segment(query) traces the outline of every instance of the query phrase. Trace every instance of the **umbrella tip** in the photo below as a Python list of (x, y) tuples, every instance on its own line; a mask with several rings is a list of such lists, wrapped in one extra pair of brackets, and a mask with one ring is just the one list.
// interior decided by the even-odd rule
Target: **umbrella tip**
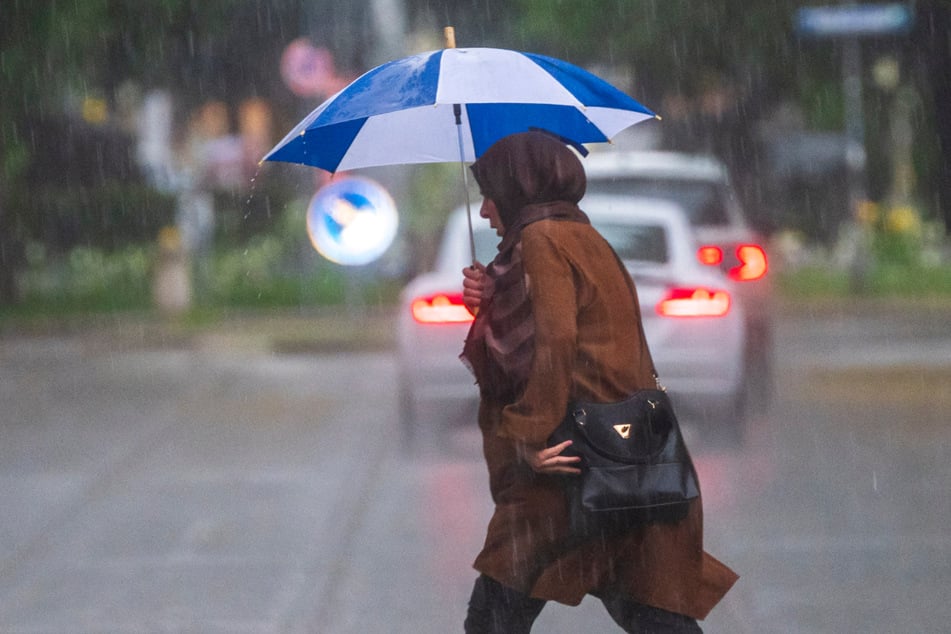
[(455, 39), (454, 27), (450, 26), (446, 26), (443, 30), (445, 42), (445, 48), (456, 48)]
[(662, 116), (655, 114), (654, 116), (656, 120), (661, 121), (662, 121)]

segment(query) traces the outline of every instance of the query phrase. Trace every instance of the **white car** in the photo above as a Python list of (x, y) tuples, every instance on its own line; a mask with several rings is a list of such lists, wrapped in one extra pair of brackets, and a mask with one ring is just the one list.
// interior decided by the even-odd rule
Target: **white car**
[(587, 177), (587, 193), (592, 194), (617, 194), (658, 198), (675, 202), (684, 208), (691, 228), (696, 259), (706, 266), (720, 269), (728, 278), (730, 291), (744, 306), (746, 313), (747, 348), (745, 354), (748, 373), (753, 383), (750, 388), (754, 401), (763, 408), (768, 402), (772, 384), (772, 338), (771, 277), (768, 273), (769, 263), (762, 236), (751, 229), (726, 167), (722, 162), (712, 156), (662, 151), (627, 151), (608, 148), (595, 150), (583, 160)]
[[(699, 263), (694, 254), (693, 238), (683, 210), (672, 202), (637, 197), (590, 194), (579, 205), (620, 256), (635, 280), (646, 334), (662, 383), (667, 387), (681, 413), (701, 416), (703, 425), (731, 435), (742, 434), (744, 383), (745, 320), (742, 306), (734, 301), (724, 275)], [(473, 377), (458, 358), (472, 318), (462, 303), (462, 269), (471, 263), (465, 208), (456, 210), (448, 220), (434, 270), (416, 277), (402, 292), (398, 336), (400, 415), (404, 442), (408, 443), (458, 415), (457, 406), (477, 402), (478, 393)], [(485, 220), (478, 216), (476, 204), (472, 210), (477, 259), (486, 264), (494, 257), (499, 239)]]

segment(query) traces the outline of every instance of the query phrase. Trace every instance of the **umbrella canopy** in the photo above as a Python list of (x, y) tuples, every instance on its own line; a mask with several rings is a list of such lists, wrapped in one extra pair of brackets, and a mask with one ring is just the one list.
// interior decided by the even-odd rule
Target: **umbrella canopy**
[(656, 116), (652, 111), (600, 78), (572, 64), (546, 56), (494, 48), (448, 48), (395, 60), (370, 70), (314, 110), (265, 156), (264, 160), (305, 164), (332, 172), (380, 165), (462, 161), (474, 161), (495, 141), (510, 134), (541, 128), (576, 143), (605, 142), (625, 128)]

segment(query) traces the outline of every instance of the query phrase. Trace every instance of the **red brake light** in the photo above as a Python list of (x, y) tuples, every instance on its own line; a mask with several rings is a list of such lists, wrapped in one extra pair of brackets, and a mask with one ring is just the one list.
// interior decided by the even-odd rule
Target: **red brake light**
[(426, 324), (449, 323), (464, 323), (473, 321), (474, 317), (464, 305), (461, 293), (449, 294), (441, 293), (414, 299), (411, 304), (412, 315), (417, 322)]
[(698, 259), (702, 264), (712, 266), (717, 266), (721, 264), (723, 260), (723, 252), (721, 248), (717, 246), (708, 245), (706, 246), (702, 246), (698, 249), (697, 256)]
[(757, 245), (749, 244), (737, 245), (736, 252), (736, 256), (739, 261), (738, 265), (730, 269), (729, 274), (730, 278), (739, 281), (752, 281), (764, 277), (768, 269), (768, 264), (765, 252), (763, 248)]
[(656, 309), (659, 315), (666, 317), (717, 317), (726, 315), (729, 311), (731, 303), (730, 295), (727, 291), (702, 288), (675, 288), (669, 290), (663, 299), (657, 304)]
[(760, 279), (766, 275), (768, 268), (767, 257), (763, 248), (754, 244), (740, 244), (735, 247), (735, 257), (726, 258), (722, 248), (715, 245), (705, 245), (700, 247), (697, 252), (697, 259), (704, 265), (721, 267), (733, 281), (752, 281)]

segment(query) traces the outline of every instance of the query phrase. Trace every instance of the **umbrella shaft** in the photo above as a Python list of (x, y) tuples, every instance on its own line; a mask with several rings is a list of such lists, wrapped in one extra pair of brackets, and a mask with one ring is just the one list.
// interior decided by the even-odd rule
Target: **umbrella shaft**
[(465, 193), (466, 207), (466, 214), (468, 226), (471, 261), (474, 265), (477, 261), (476, 258), (474, 236), (471, 213), (471, 207), (467, 172), (464, 157), (464, 148), (462, 131), (461, 108), (461, 104), (454, 104), (453, 109), (457, 131), (458, 145)]
[(474, 236), (471, 213), (471, 209), (469, 197), (469, 191), (467, 175), (465, 165), (462, 163), (463, 178), (465, 190), (468, 228), (469, 234), (471, 260), (473, 264), (477, 263), (475, 249)]

